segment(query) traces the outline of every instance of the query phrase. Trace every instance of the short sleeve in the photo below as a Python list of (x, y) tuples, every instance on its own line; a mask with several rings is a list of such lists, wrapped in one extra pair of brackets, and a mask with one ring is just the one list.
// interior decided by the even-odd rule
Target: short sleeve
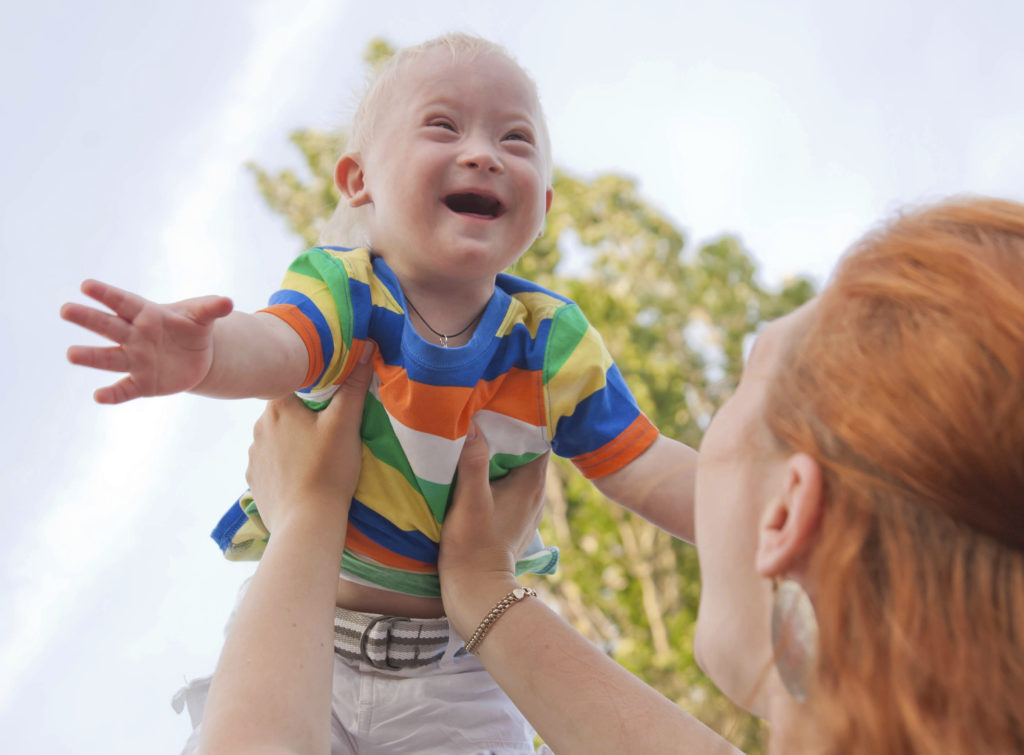
[(299, 394), (313, 401), (327, 397), (350, 370), (357, 316), (354, 311), (352, 289), (353, 277), (358, 281), (366, 276), (360, 272), (369, 269), (369, 256), (366, 250), (329, 249), (317, 247), (304, 252), (291, 264), (278, 291), (271, 296), (267, 307), (260, 311), (275, 315), (290, 325), (303, 340), (309, 357), (309, 366)]
[(554, 313), (544, 360), (543, 376), (548, 414), (548, 426), (554, 452), (570, 459), (587, 478), (600, 478), (623, 468), (647, 449), (659, 435), (657, 429), (641, 411), (597, 331), (588, 323), (576, 304), (567, 304)]

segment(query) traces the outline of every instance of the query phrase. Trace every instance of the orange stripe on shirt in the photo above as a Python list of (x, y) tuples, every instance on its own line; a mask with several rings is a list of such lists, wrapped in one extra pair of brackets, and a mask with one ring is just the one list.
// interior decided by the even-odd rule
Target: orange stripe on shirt
[(478, 383), (475, 387), (449, 386), (438, 386), (410, 381), (404, 368), (376, 363), (381, 383), (379, 390), (382, 402), (387, 406), (390, 414), (404, 426), (451, 440), (463, 437), (467, 431), (470, 418), (482, 409), (488, 409), (527, 423), (542, 426), (544, 422), (539, 373), (531, 370), (512, 369), (490, 381)]
[(350, 525), (347, 530), (345, 545), (354, 552), (387, 566), (414, 572), (432, 574), (437, 572), (436, 565), (430, 564), (395, 553), (372, 541), (357, 529)]
[(276, 304), (260, 310), (278, 317), (288, 324), (301, 338), (307, 350), (309, 361), (307, 373), (302, 383), (303, 388), (310, 386), (324, 370), (322, 349), (319, 335), (314, 324), (305, 316), (297, 306), (290, 304)]
[(531, 425), (546, 427), (547, 421), (544, 414), (544, 405), (540, 371), (517, 368), (510, 368), (505, 374), (479, 386), (478, 391), (481, 398), (480, 405), (473, 408), (473, 414), (482, 409), (487, 409)]
[[(367, 343), (367, 339), (359, 339), (353, 338), (341, 372), (331, 385), (341, 385), (353, 371), (359, 360)], [(381, 360), (379, 356), (379, 352), (375, 351), (371, 360), (374, 364)]]
[(588, 480), (606, 476), (621, 469), (637, 458), (642, 453), (658, 438), (659, 431), (642, 412), (627, 428), (614, 439), (597, 450), (573, 457), (572, 461)]

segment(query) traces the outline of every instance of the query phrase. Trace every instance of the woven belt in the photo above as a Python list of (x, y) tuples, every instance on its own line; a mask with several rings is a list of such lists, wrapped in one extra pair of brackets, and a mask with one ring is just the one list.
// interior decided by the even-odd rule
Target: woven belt
[(423, 666), (438, 660), (445, 652), (449, 638), (449, 623), (446, 617), (434, 619), (414, 619), (363, 613), (336, 607), (334, 624), (335, 652), (350, 661), (364, 661), (377, 668), (401, 669)]

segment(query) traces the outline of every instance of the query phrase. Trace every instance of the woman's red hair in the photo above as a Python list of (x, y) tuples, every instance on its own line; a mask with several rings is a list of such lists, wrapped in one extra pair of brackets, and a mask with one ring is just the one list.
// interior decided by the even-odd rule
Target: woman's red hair
[(766, 413), (767, 425), (785, 450), (813, 455), (825, 471), (825, 499), (821, 538), (812, 558), (813, 596), (820, 627), (819, 667), (801, 746), (826, 753), (985, 755), (1024, 752), (1024, 206), (1000, 200), (956, 200), (903, 215), (861, 241), (842, 261), (833, 281), (820, 297), (814, 322), (796, 338), (771, 388)]

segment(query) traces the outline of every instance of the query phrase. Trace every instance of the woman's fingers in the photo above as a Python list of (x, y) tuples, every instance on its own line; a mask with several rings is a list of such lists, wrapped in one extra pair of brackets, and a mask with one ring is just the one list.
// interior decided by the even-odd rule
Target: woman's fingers
[(512, 470), (503, 478), (494, 482), (492, 486), (496, 497), (500, 494), (506, 497), (510, 500), (537, 501), (543, 500), (544, 486), (549, 455), (545, 453), (527, 464)]
[(253, 441), (248, 448), (248, 464), (245, 474), (246, 483), (250, 488), (254, 488), (254, 472), (260, 468), (260, 460), (259, 451), (264, 448), (264, 439), (269, 431), (273, 438), (272, 428), (273, 422), (282, 407), (286, 406), (291, 396), (268, 401), (265, 406), (264, 411), (257, 420), (253, 428)]
[(493, 501), (489, 478), (489, 448), (486, 440), (475, 424), (471, 422), (458, 463), (458, 480), (452, 505), (465, 501), (470, 511), (466, 512), (467, 516), (482, 509), (487, 512), (493, 505)]
[(372, 378), (371, 347), (359, 356), (360, 360), (333, 397), (328, 406), (319, 412), (310, 411), (297, 397), (291, 395), (270, 401), (254, 427), (246, 479), (255, 497), (265, 523), (271, 529), (286, 517), (316, 510), (318, 515), (345, 516), (357, 483), (362, 459), (359, 429), (365, 396)]
[(488, 446), (483, 434), (472, 424), (460, 457), (453, 501), (446, 514), (442, 535), (439, 566), (443, 582), (446, 576), (457, 579), (486, 572), (514, 574), (515, 562), (535, 533), (542, 507), (546, 462), (546, 456), (511, 472), (506, 478), (492, 485), (489, 479), (490, 457)]
[(339, 424), (353, 423), (356, 428), (361, 422), (364, 403), (373, 376), (372, 357), (375, 346), (372, 342), (366, 342), (355, 366), (333, 397), (330, 404), (322, 413), (322, 420), (331, 424), (330, 432)]
[[(534, 537), (543, 515), (548, 454), (544, 454), (531, 462), (513, 470), (504, 478), (491, 484), (495, 505), (495, 515), (500, 521), (500, 526), (509, 532), (514, 553), (517, 558), (523, 553)], [(514, 533), (518, 533), (518, 540), (512, 539)]]

